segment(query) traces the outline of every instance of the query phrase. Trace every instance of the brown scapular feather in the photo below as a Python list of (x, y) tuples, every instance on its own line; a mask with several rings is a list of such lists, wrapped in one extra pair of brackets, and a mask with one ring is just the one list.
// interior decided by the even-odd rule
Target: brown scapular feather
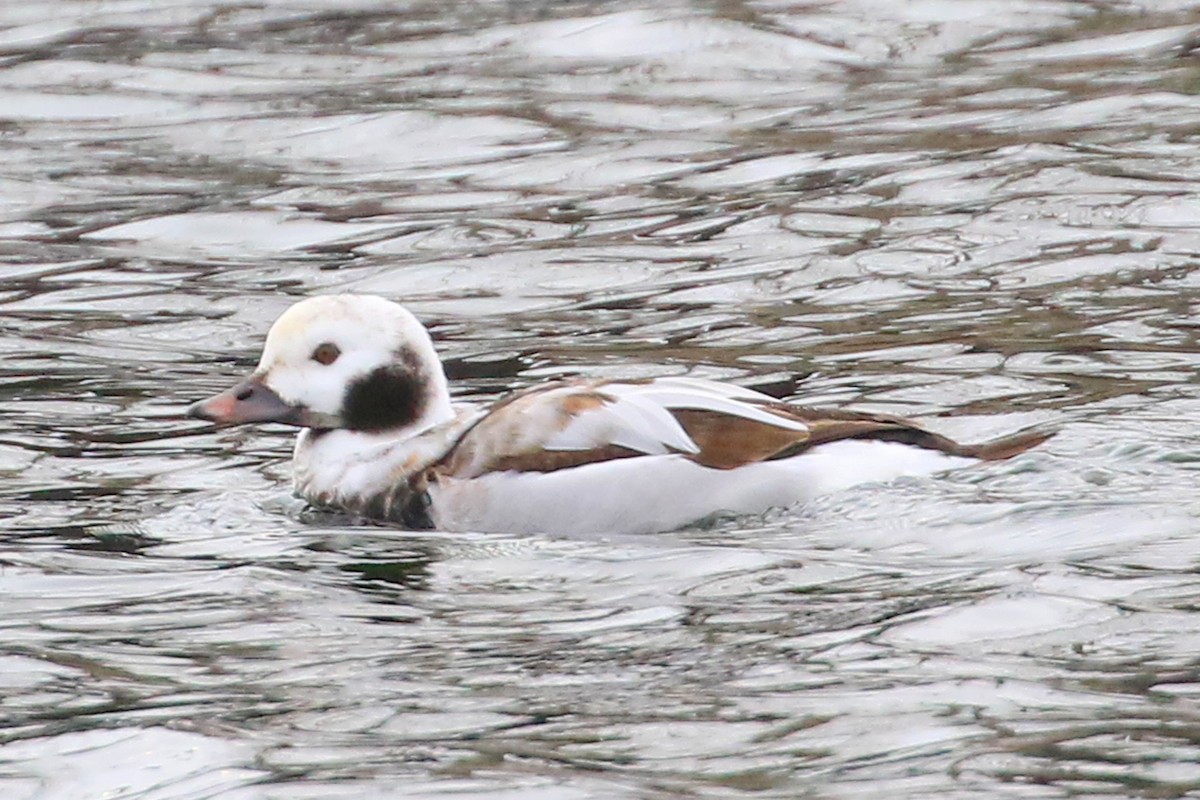
[(720, 469), (731, 469), (755, 462), (793, 457), (820, 445), (841, 440), (870, 440), (896, 442), (953, 455), (990, 460), (1003, 460), (1027, 451), (1050, 438), (1054, 433), (1040, 432), (1023, 432), (982, 444), (964, 445), (903, 418), (882, 414), (801, 407), (783, 403), (763, 403), (761, 408), (786, 419), (802, 422), (809, 427), (807, 431), (795, 431), (756, 421), (717, 412), (693, 410), (672, 410), (674, 415), (700, 449), (691, 459), (702, 465)]
[[(668, 409), (698, 448), (698, 452), (684, 455), (698, 464), (715, 469), (728, 470), (758, 462), (794, 457), (822, 444), (844, 440), (868, 440), (896, 442), (943, 453), (986, 460), (1002, 460), (1022, 453), (1049, 439), (1054, 433), (1028, 431), (981, 444), (965, 445), (928, 430), (915, 422), (891, 415), (830, 409), (817, 409), (780, 402), (755, 402), (762, 410), (788, 421), (804, 423), (805, 428), (798, 430), (718, 411), (694, 409)], [(646, 454), (629, 448), (611, 444), (584, 450), (549, 450), (515, 447), (511, 427), (521, 421), (511, 413), (528, 403), (536, 403), (542, 390), (525, 393), (501, 402), (435, 468), (439, 474), (463, 476), (505, 471), (546, 473), (610, 460), (641, 457)], [(559, 411), (559, 425), (610, 401), (600, 393), (589, 391), (566, 397)], [(495, 438), (501, 445), (493, 454), (467, 469), (479, 455), (474, 444), (481, 432)]]
[(671, 412), (700, 451), (689, 458), (704, 466), (720, 469), (731, 469), (751, 463), (769, 459), (781, 452), (804, 444), (811, 437), (808, 430), (794, 430), (720, 412), (689, 409), (672, 409)]
[(550, 472), (599, 462), (645, 455), (638, 451), (614, 445), (586, 450), (568, 451), (552, 451), (544, 450), (522, 453), (504, 454), (488, 462), (484, 471), (489, 472), (511, 471), (522, 472)]

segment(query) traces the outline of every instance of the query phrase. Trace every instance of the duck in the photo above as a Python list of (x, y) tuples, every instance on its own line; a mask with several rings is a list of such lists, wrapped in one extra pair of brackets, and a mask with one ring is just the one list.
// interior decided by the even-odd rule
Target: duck
[(188, 415), (219, 426), (276, 423), (300, 428), (292, 458), (294, 492), (312, 505), (410, 529), (466, 532), (627, 534), (671, 531), (723, 515), (749, 515), (792, 506), (859, 484), (943, 472), (981, 462), (1009, 459), (1041, 444), (1053, 434), (1029, 430), (980, 444), (961, 444), (906, 418), (879, 413), (806, 407), (733, 384), (687, 377), (558, 380), (535, 385), (483, 404), (456, 402), (430, 334), (415, 315), (396, 302), (374, 295), (339, 294), (308, 297), (292, 305), (270, 327), (255, 371), (230, 388), (190, 406)]

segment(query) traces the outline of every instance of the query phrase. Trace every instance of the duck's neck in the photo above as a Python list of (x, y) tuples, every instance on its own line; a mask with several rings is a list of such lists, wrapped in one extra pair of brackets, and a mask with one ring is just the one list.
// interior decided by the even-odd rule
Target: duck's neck
[(371, 430), (336, 429), (328, 430), (305, 429), (298, 435), (293, 456), (294, 484), (298, 493), (313, 502), (332, 502), (340, 498), (379, 492), (423, 469), (433, 458), (431, 445), (440, 436), (422, 437), (425, 433), (456, 418), (444, 375), (439, 371), (426, 377), (426, 398), (420, 405), (420, 413), (409, 421), (390, 427)]
[(438, 368), (428, 377), (429, 385), (428, 403), (424, 412), (413, 424), (396, 433), (397, 438), (408, 438), (452, 419), (456, 416), (451, 399), (447, 380), (442, 369)]

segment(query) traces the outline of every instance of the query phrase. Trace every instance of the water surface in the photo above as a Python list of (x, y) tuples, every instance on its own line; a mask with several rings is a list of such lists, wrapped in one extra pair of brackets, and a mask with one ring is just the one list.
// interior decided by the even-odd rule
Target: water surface
[[(161, 2), (44, 0), (0, 7), (0, 519), (4, 519), (0, 656), (0, 780), (5, 798), (582, 798), (1175, 797), (1200, 792), (1196, 467), (1200, 460), (1197, 335), (1200, 114), (1196, 3), (993, 2), (685, 3)], [(1049, 445), (1013, 461), (831, 495), (802, 508), (649, 537), (591, 539), (406, 533), (307, 510), (288, 493), (288, 429), (209, 430), (180, 411), (252, 367), (268, 323), (299, 296), (339, 290), (379, 293), (404, 302), (430, 325), (460, 396), (481, 398), (559, 375), (692, 375), (730, 380), (808, 402), (908, 414), (967, 441), (1043, 424), (1062, 431)]]

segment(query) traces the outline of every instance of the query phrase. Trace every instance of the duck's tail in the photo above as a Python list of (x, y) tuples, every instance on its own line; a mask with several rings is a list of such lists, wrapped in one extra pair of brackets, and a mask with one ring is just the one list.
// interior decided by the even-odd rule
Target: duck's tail
[(1034, 430), (1021, 432), (987, 442), (973, 445), (959, 445), (959, 455), (991, 461), (1005, 460), (1025, 452), (1043, 443), (1054, 436), (1056, 432), (1038, 431)]

